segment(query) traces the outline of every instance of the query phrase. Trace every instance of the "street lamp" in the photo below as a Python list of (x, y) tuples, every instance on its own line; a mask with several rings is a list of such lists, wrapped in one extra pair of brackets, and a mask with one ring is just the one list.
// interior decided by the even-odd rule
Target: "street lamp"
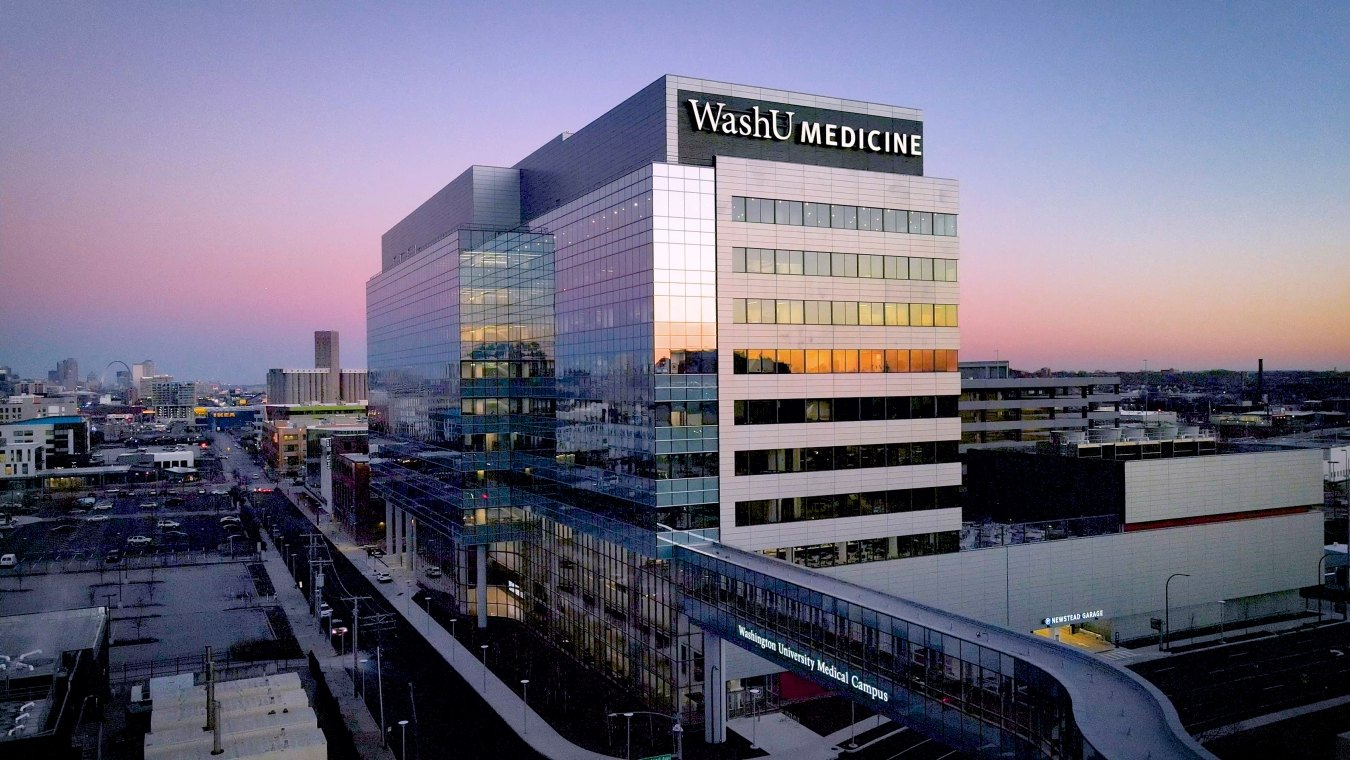
[(364, 701), (365, 694), (367, 693), (366, 682), (366, 670), (364, 666), (369, 662), (369, 658), (360, 658), (359, 662), (361, 666), (361, 695)]
[(1165, 611), (1163, 636), (1165, 650), (1170, 644), (1170, 582), (1177, 577), (1190, 577), (1190, 574), (1180, 573), (1174, 573), (1167, 578), (1165, 585)]
[(451, 661), (453, 663), (455, 655), (455, 651), (457, 642), (455, 634), (455, 625), (457, 622), (457, 618), (453, 618), (449, 621), (451, 630), (450, 633), (452, 640), (450, 649)]
[(1322, 612), (1323, 606), (1322, 601), (1322, 597), (1325, 590), (1325, 575), (1323, 566), (1328, 556), (1325, 552), (1319, 559), (1317, 567), (1317, 585), (1319, 589), (1318, 599), (1319, 625), (1322, 621)]
[(529, 679), (521, 679), (520, 682), (522, 686), (522, 724), (524, 733), (528, 733), (528, 689)]
[(761, 688), (755, 687), (749, 690), (752, 697), (751, 718), (752, 716), (752, 748), (757, 748), (757, 731), (758, 715), (756, 709), (756, 702), (758, 697), (761, 692)]
[(405, 719), (397, 722), (401, 728), (401, 752), (400, 750), (401, 760), (406, 760), (406, 727), (409, 721)]
[(627, 712), (622, 714), (627, 718), (626, 743), (626, 760), (631, 760), (631, 719), (635, 713)]
[(486, 695), (487, 674), (486, 661), (486, 655), (489, 644), (482, 644), (480, 647), (482, 659), (482, 692), (485, 697)]
[(1226, 643), (1226, 637), (1224, 627), (1226, 615), (1226, 600), (1219, 600), (1220, 608), (1220, 635), (1221, 633), (1220, 642), (1222, 643)]
[(682, 741), (683, 729), (681, 724), (676, 719), (671, 728), (674, 739), (674, 760), (682, 760)]

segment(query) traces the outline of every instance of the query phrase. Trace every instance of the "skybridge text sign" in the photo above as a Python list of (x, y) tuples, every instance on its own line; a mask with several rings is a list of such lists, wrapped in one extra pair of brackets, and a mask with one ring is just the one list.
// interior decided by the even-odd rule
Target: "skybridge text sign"
[(843, 684), (868, 695), (871, 699), (883, 702), (890, 702), (890, 693), (868, 683), (862, 678), (825, 660), (794, 649), (783, 642), (757, 632), (742, 625), (737, 625), (737, 632), (740, 637), (752, 642), (761, 649), (769, 650), (810, 670), (838, 681)]
[(921, 176), (925, 145), (922, 121), (820, 107), (779, 103), (735, 96), (679, 90), (676, 110), (679, 163), (714, 166), (718, 156), (744, 158)]

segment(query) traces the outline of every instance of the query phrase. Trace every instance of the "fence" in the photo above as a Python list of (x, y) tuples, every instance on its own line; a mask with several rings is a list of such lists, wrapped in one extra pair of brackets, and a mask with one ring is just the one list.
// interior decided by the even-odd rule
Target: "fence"
[[(156, 677), (178, 675), (185, 673), (205, 673), (207, 666), (206, 656), (197, 655), (113, 664), (109, 665), (109, 681), (114, 684), (123, 684), (138, 681), (145, 681)], [(215, 656), (214, 660), (217, 673), (228, 674), (229, 670), (261, 668), (270, 669), (269, 672), (278, 672), (303, 668), (307, 661), (303, 658), (252, 660), (240, 660), (225, 656)]]

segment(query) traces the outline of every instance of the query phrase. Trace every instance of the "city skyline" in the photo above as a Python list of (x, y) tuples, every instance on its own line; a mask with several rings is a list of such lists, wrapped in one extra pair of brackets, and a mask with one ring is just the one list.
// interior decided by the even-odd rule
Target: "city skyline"
[[(390, 11), (296, 7), (150, 7), (133, 14), (113, 8), (7, 6), (0, 41), (7, 64), (0, 80), (0, 263), (7, 286), (0, 312), (7, 326), (2, 362), (39, 378), (62, 357), (76, 357), (86, 372), (149, 355), (175, 376), (261, 384), (268, 367), (306, 366), (312, 330), (334, 328), (344, 333), (344, 365), (364, 367), (364, 285), (379, 268), (379, 238), (413, 206), (476, 161), (507, 166), (564, 130), (576, 131), (622, 96), (669, 72), (857, 97), (924, 110), (926, 175), (962, 180), (962, 360), (1006, 358), (1018, 369), (1250, 368), (1323, 370), (1350, 365), (1350, 256), (1345, 256), (1347, 183), (1344, 78), (1347, 11), (1329, 4), (1273, 13), (1254, 6), (1213, 13), (1166, 8), (1173, 23), (1157, 29), (1157, 6), (1090, 15), (1068, 5), (1032, 16), (993, 6), (861, 9), (806, 23), (798, 11), (755, 21), (763, 33), (730, 43), (710, 35), (655, 33), (681, 24), (674, 11), (586, 7), (574, 22), (508, 8), (447, 10), (405, 4)], [(505, 63), (492, 53), (504, 35), (531, 54)], [(792, 54), (802, 50), (873, 50), (855, 57)], [(749, 9), (720, 9), (729, 22), (751, 23)]]

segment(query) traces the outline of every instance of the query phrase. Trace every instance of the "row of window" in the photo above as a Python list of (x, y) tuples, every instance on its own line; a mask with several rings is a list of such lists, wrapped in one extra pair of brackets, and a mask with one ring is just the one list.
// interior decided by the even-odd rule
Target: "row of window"
[(734, 349), (733, 354), (733, 374), (821, 374), (866, 373), (958, 372), (958, 351), (953, 349)]
[(485, 398), (462, 398), (461, 403), (461, 413), (465, 416), (521, 415), (542, 416), (553, 416), (555, 412), (554, 400), (547, 398), (519, 397), (489, 397)]
[(655, 474), (657, 479), (677, 479), (701, 477), (714, 477), (719, 474), (718, 455), (715, 451), (694, 453), (662, 454), (655, 456)]
[(732, 221), (885, 232), (947, 236), (957, 236), (956, 215), (921, 211), (911, 211), (814, 202), (793, 201), (733, 196)]
[(957, 395), (931, 396), (854, 397), (742, 400), (734, 400), (734, 424), (741, 425), (898, 420), (957, 417)]
[(718, 424), (718, 400), (702, 400), (659, 402), (655, 404), (656, 427), (711, 426)]
[(740, 527), (805, 521), (952, 508), (958, 507), (958, 485), (869, 492), (742, 501), (735, 503), (735, 524)]
[(956, 530), (930, 533), (878, 538), (762, 550), (762, 554), (808, 567), (815, 568), (958, 552), (959, 546), (959, 534)]
[(740, 476), (805, 472), (822, 472), (840, 470), (950, 463), (958, 462), (958, 440), (945, 441), (931, 441), (749, 450), (734, 452), (735, 475)]
[(957, 282), (957, 260), (899, 256), (737, 247), (733, 249), (733, 272), (867, 278), (880, 279)]
[(733, 322), (740, 324), (782, 324), (953, 327), (957, 326), (957, 306), (953, 304), (827, 301), (784, 299), (738, 299), (733, 299)]

